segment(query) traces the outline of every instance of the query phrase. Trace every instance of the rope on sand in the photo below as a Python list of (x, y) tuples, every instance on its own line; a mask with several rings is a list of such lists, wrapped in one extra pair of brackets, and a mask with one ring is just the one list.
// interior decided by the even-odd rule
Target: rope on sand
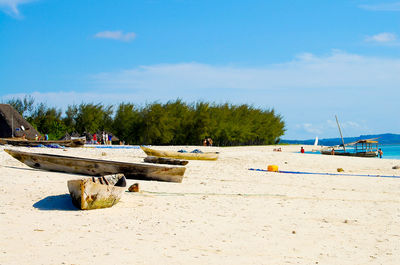
[[(292, 171), (282, 171), (281, 170), (274, 172), (277, 173), (296, 174), (304, 174), (323, 175), (342, 176), (353, 176), (372, 177), (391, 178), (400, 178), (400, 176), (379, 175), (375, 175), (355, 174), (348, 174), (342, 173), (344, 174), (332, 173), (326, 173), (310, 172)], [(256, 171), (266, 172), (270, 172), (270, 171), (263, 169), (259, 169), (249, 168), (249, 170)]]

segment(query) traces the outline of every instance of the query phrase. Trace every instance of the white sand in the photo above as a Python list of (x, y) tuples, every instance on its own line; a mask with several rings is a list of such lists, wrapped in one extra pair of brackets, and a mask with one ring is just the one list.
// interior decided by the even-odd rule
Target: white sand
[[(216, 161), (190, 161), (182, 184), (128, 180), (128, 185), (139, 182), (142, 193), (125, 193), (121, 201), (112, 208), (88, 211), (77, 211), (71, 204), (66, 182), (77, 175), (41, 171), (29, 168), (4, 152), (0, 146), (0, 264), (345, 264), (400, 264), (400, 179), (355, 176), (301, 175), (251, 171), (247, 168), (266, 168), (270, 164), (278, 165), (280, 170), (336, 173), (336, 168), (343, 168), (346, 174), (363, 174), (400, 175), (400, 170), (393, 170), (392, 166), (400, 164), (400, 160), (391, 160), (368, 158), (355, 158), (296, 153), (300, 146), (282, 146), (284, 152), (272, 152), (273, 146), (261, 147), (210, 148), (196, 147), (205, 150), (220, 150), (220, 159)], [(46, 152), (123, 161), (142, 161), (145, 155), (141, 150), (125, 149), (70, 149), (66, 151), (40, 148), (18, 148), (35, 152)], [(183, 147), (158, 147), (162, 149), (176, 150)]]

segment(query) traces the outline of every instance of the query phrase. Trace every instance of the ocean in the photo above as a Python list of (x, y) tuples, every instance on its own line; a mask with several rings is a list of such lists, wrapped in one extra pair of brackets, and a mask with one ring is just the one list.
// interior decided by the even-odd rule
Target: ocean
[(383, 157), (381, 158), (392, 159), (400, 159), (400, 144), (395, 144), (391, 145), (380, 145), (380, 149), (381, 148), (383, 152)]

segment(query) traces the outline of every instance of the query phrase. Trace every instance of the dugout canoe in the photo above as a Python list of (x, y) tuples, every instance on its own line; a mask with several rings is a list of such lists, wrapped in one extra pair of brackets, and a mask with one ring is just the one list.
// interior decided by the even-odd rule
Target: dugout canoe
[(185, 160), (175, 159), (174, 158), (162, 157), (148, 156), (144, 158), (144, 162), (149, 163), (162, 164), (179, 165), (183, 165), (181, 166), (187, 165), (189, 161)]
[(57, 144), (61, 146), (68, 147), (83, 147), (85, 143), (85, 139), (81, 139), (61, 140), (33, 140), (21, 139), (5, 138), (1, 138), (0, 140), (0, 144), (4, 145), (8, 144), (9, 145), (17, 146), (32, 147), (43, 145)]
[(86, 178), (82, 179), (70, 180), (67, 183), (71, 198), (74, 205), (78, 208), (84, 210), (88, 210), (95, 209), (112, 207), (114, 205), (120, 200), (123, 193), (126, 189), (126, 180), (123, 174), (118, 174), (109, 176)]
[(182, 153), (174, 151), (165, 151), (157, 150), (141, 146), (141, 149), (149, 156), (163, 157), (167, 157), (176, 159), (193, 160), (217, 160), (218, 158), (218, 153), (216, 152), (193, 153)]
[(114, 161), (95, 159), (50, 154), (26, 152), (9, 149), (4, 149), (4, 151), (30, 167), (43, 170), (79, 174), (94, 176), (101, 176), (120, 173), (124, 174), (126, 178), (130, 179), (151, 180), (171, 182), (181, 182), (186, 168), (181, 166), (160, 165), (140, 163), (133, 163)]

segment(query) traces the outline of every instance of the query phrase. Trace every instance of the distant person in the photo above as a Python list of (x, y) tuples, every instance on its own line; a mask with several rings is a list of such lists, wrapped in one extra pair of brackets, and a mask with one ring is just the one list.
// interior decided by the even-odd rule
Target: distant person
[(214, 145), (213, 144), (213, 142), (212, 138), (208, 138), (209, 147), (210, 146)]
[(305, 152), (305, 151), (303, 147), (301, 147), (300, 151), (303, 155)]
[(93, 135), (93, 144), (97, 144), (97, 136), (95, 132)]
[(206, 137), (203, 141), (203, 146), (207, 146), (207, 140)]
[(335, 151), (334, 148), (332, 148), (331, 153), (331, 155), (335, 155)]
[(48, 134), (45, 134), (45, 140), (48, 141)]
[(378, 151), (379, 158), (382, 158), (383, 152), (380, 147)]
[(103, 130), (102, 135), (101, 144), (105, 144), (106, 140), (106, 135), (104, 131)]
[(108, 134), (108, 144), (111, 145), (112, 145), (112, 134), (110, 134), (112, 133)]

